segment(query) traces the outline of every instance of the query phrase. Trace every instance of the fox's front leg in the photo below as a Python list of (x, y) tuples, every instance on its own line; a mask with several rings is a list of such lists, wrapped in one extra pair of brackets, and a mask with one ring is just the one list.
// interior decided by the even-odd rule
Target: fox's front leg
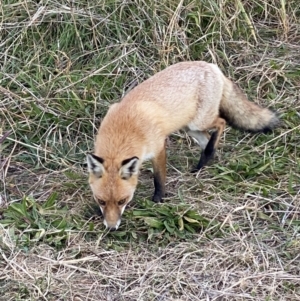
[(152, 201), (157, 202), (162, 202), (162, 200), (165, 195), (165, 191), (166, 171), (166, 150), (165, 143), (162, 149), (152, 160), (153, 169), (154, 173), (154, 185), (155, 189), (154, 194), (152, 198)]

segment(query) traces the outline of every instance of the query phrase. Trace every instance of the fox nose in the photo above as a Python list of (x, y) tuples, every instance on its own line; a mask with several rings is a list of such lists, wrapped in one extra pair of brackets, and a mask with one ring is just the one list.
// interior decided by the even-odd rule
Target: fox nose
[(119, 219), (115, 225), (113, 225), (109, 224), (106, 220), (104, 220), (104, 224), (106, 228), (107, 229), (111, 231), (115, 231), (117, 230), (119, 226), (121, 221)]

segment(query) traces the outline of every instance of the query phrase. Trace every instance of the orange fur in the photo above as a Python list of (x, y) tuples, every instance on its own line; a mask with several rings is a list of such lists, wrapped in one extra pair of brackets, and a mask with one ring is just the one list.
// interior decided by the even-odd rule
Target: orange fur
[[(119, 226), (122, 213), (127, 203), (132, 199), (138, 180), (138, 172), (144, 160), (153, 160), (155, 192), (153, 197), (153, 201), (161, 201), (164, 196), (166, 171), (165, 139), (171, 133), (182, 128), (186, 128), (189, 134), (196, 139), (203, 150), (197, 169), (202, 168), (211, 158), (222, 134), (227, 120), (235, 126), (253, 131), (257, 131), (273, 128), (278, 122), (276, 115), (267, 109), (263, 109), (253, 103), (248, 101), (236, 85), (226, 78), (217, 66), (201, 61), (195, 62), (182, 62), (169, 67), (151, 77), (136, 87), (125, 96), (121, 102), (111, 106), (100, 127), (96, 140), (94, 154), (87, 156), (90, 176), (89, 183), (103, 213), (106, 226), (113, 229)], [(209, 129), (215, 131), (209, 139), (208, 136)], [(125, 200), (122, 204), (121, 200)]]

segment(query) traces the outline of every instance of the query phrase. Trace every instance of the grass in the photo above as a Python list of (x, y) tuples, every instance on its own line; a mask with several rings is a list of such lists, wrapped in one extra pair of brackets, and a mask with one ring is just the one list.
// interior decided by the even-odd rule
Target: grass
[[(271, 0), (163, 1), (136, 0), (132, 1), (21, 1), (3, 0), (1, 4), (0, 103), (0, 271), (0, 300), (181, 300), (296, 300), (300, 298), (300, 236), (300, 150), (299, 103), (300, 61), (299, 51), (300, 25), (300, 6), (298, 1)], [(167, 198), (164, 204), (152, 204), (149, 200), (153, 190), (151, 168), (148, 163), (144, 165), (134, 200), (124, 214), (119, 230), (111, 233), (105, 230), (87, 184), (85, 153), (93, 149), (94, 135), (110, 104), (120, 100), (127, 91), (153, 74), (171, 64), (186, 60), (204, 60), (218, 64), (225, 74), (237, 82), (253, 101), (277, 111), (283, 124), (271, 134), (247, 134), (227, 127), (214, 163), (195, 176), (188, 173), (199, 157), (199, 148), (182, 132), (176, 133), (168, 140), (168, 155)]]

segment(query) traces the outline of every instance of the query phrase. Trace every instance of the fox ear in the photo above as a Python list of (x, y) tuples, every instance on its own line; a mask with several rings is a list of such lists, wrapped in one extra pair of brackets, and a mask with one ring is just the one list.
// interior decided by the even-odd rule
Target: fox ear
[(87, 156), (87, 158), (88, 172), (93, 174), (98, 178), (102, 177), (103, 174), (105, 170), (103, 164), (104, 160), (101, 158), (95, 155), (88, 153)]
[(129, 179), (132, 175), (136, 175), (138, 172), (138, 166), (139, 158), (137, 157), (133, 157), (122, 161), (121, 167), (119, 173), (121, 177), (121, 178), (126, 180)]

